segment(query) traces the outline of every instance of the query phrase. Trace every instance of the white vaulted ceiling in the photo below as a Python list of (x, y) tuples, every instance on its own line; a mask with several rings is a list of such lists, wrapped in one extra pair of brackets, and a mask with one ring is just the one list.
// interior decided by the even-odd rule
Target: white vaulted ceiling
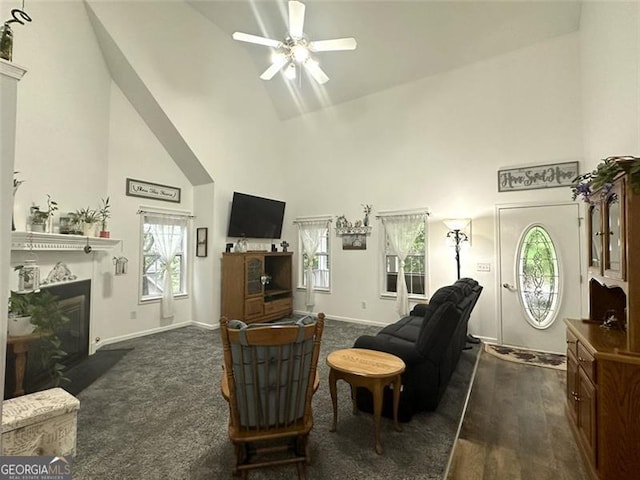
[[(314, 53), (330, 80), (321, 87), (305, 75), (292, 82), (278, 74), (270, 81), (259, 80), (259, 76), (270, 64), (271, 48), (234, 41), (230, 52), (244, 62), (249, 56), (255, 67), (255, 81), (265, 88), (280, 118), (284, 119), (346, 101), (495, 56), (579, 29), (580, 3), (562, 0), (533, 2), (516, 0), (495, 2), (477, 1), (385, 1), (343, 0), (339, 1), (303, 0), (306, 5), (305, 34), (313, 40), (319, 40), (354, 36), (358, 43), (356, 51)], [(194, 0), (187, 2), (230, 37), (234, 31), (239, 31), (280, 40), (285, 37), (287, 30), (287, 3), (283, 0), (245, 1)]]

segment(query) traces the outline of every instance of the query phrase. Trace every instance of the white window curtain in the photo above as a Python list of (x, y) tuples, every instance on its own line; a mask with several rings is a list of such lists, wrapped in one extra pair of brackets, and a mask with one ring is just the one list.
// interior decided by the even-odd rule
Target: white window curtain
[(399, 263), (397, 285), (397, 293), (396, 308), (401, 318), (409, 314), (409, 304), (408, 291), (406, 283), (404, 266), (406, 257), (410, 253), (414, 242), (419, 232), (420, 224), (425, 221), (425, 214), (407, 214), (409, 215), (385, 216), (380, 217), (383, 223), (391, 252), (398, 257)]
[(302, 243), (303, 252), (308, 258), (307, 267), (304, 273), (306, 282), (305, 300), (305, 304), (309, 310), (315, 305), (314, 282), (313, 261), (319, 250), (321, 238), (326, 234), (326, 231), (329, 227), (329, 220), (311, 220), (309, 221), (296, 221), (298, 226)]
[(161, 256), (161, 260), (164, 268), (163, 281), (163, 290), (161, 302), (161, 318), (168, 318), (174, 316), (174, 298), (172, 278), (173, 272), (173, 262), (178, 252), (180, 251), (184, 241), (184, 235), (189, 219), (188, 217), (174, 216), (164, 216), (153, 217), (156, 224), (156, 228), (153, 232), (153, 236)]

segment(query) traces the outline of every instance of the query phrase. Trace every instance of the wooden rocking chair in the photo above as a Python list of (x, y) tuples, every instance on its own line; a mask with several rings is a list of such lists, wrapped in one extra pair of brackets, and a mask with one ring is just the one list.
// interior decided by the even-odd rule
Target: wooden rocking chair
[[(246, 479), (249, 469), (296, 463), (299, 478), (305, 478), (305, 465), (310, 463), (308, 437), (313, 425), (311, 406), (312, 397), (318, 387), (317, 365), (321, 338), (324, 326), (324, 314), (320, 313), (316, 319), (305, 317), (297, 321), (247, 325), (237, 320), (228, 320), (224, 317), (219, 321), (224, 355), (224, 372), (221, 382), (221, 391), (230, 408), (228, 432), (235, 449), (236, 463), (232, 474)], [(288, 451), (289, 455), (275, 454)]]

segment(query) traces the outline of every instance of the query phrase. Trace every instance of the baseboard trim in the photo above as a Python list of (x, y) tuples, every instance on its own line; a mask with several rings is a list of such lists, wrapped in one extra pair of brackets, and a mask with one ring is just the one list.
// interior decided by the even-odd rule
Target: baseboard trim
[(123, 341), (142, 337), (154, 334), (168, 331), (195, 324), (191, 321), (187, 321), (178, 323), (165, 326), (157, 327), (150, 330), (143, 331), (115, 337), (112, 337), (108, 339), (102, 340), (94, 345), (95, 351), (104, 346)]
[[(389, 323), (385, 323), (373, 321), (372, 320), (360, 319), (350, 317), (338, 316), (332, 315), (325, 313), (326, 320), (333, 320), (345, 322), (349, 323), (353, 323), (372, 326), (384, 327), (389, 325)], [(295, 310), (294, 313), (301, 315), (311, 315), (316, 316), (318, 312), (314, 312)]]

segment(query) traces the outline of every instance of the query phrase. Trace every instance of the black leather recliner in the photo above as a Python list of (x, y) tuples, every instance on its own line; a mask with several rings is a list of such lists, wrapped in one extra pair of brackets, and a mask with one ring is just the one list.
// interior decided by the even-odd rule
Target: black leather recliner
[[(395, 323), (384, 328), (375, 336), (365, 335), (358, 338), (353, 347), (376, 350), (393, 354), (401, 358), (406, 364), (406, 369), (402, 376), (403, 389), (400, 396), (399, 413), (399, 421), (409, 421), (414, 413), (425, 410), (435, 410), (455, 369), (466, 342), (468, 320), (482, 290), (478, 282), (470, 278), (462, 278), (451, 285), (442, 287), (434, 293), (427, 304), (416, 305), (408, 315)], [(367, 389), (357, 388), (356, 393), (357, 407), (362, 411), (373, 412), (372, 394)], [(392, 417), (392, 393), (387, 386), (384, 393), (383, 416)]]

